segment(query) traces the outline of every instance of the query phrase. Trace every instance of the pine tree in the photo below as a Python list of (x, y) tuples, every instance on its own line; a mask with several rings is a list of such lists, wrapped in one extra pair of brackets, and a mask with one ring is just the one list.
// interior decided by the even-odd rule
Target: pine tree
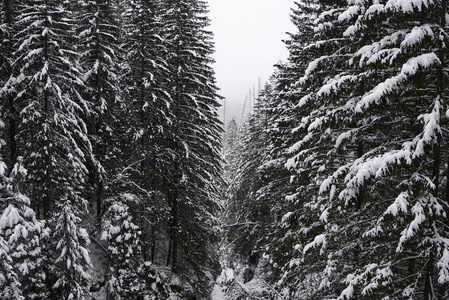
[(170, 157), (170, 152), (167, 148), (166, 141), (167, 126), (170, 122), (170, 97), (168, 93), (168, 82), (169, 78), (166, 60), (167, 50), (161, 35), (167, 30), (162, 20), (163, 13), (159, 1), (131, 1), (125, 15), (125, 29), (126, 39), (125, 47), (126, 57), (126, 72), (123, 80), (126, 84), (125, 91), (125, 96), (129, 118), (127, 132), (129, 137), (128, 148), (124, 151), (132, 154), (125, 164), (134, 166), (129, 171), (129, 178), (135, 186), (132, 193), (140, 195), (143, 209), (133, 213), (140, 218), (140, 225), (143, 231), (143, 252), (147, 260), (154, 262), (157, 252), (155, 232), (159, 230), (164, 231), (167, 222), (164, 213), (167, 208), (162, 190), (167, 170), (165, 163)]
[(55, 261), (54, 271), (57, 279), (52, 288), (57, 290), (59, 295), (63, 299), (87, 299), (87, 286), (90, 276), (87, 271), (86, 267), (90, 265), (90, 260), (89, 253), (86, 247), (90, 241), (88, 233), (81, 225), (81, 212), (68, 198), (65, 202), (58, 202), (58, 213), (55, 219), (57, 223), (52, 236), (57, 239), (57, 243), (55, 249), (57, 257)]
[(3, 155), (8, 166), (10, 169), (15, 162), (17, 154), (16, 144), (17, 114), (14, 104), (15, 91), (12, 85), (13, 68), (12, 66), (14, 59), (14, 49), (13, 49), (15, 30), (15, 25), (17, 10), (17, 1), (3, 1), (0, 5), (0, 40), (2, 41), (0, 44), (0, 84), (1, 88), (0, 90), (1, 108), (8, 134), (5, 138), (8, 141), (3, 149), (4, 151)]
[[(20, 164), (16, 164), (12, 170), (8, 170), (5, 163), (1, 160), (0, 184), (1, 188), (0, 207), (0, 254), (2, 258), (0, 268), (0, 285), (1, 289), (0, 296), (1, 299), (38, 299), (46, 296), (45, 285), (44, 281), (45, 277), (42, 267), (43, 260), (42, 255), (42, 245), (48, 237), (48, 232), (44, 228), (44, 222), (37, 220), (35, 212), (30, 207), (30, 200), (18, 191), (17, 178), (23, 175), (24, 170)], [(4, 140), (0, 140), (2, 145), (5, 144)]]
[(215, 274), (218, 267), (214, 245), (217, 241), (218, 220), (215, 216), (217, 211), (221, 169), (220, 152), (220, 142), (221, 126), (217, 112), (217, 88), (215, 84), (214, 73), (210, 65), (213, 61), (210, 57), (213, 50), (212, 35), (205, 29), (209, 22), (205, 14), (207, 9), (204, 1), (188, 0), (175, 0), (164, 2), (164, 22), (170, 30), (164, 35), (169, 53), (167, 61), (169, 70), (172, 123), (167, 138), (172, 155), (168, 168), (167, 181), (164, 185), (167, 200), (171, 210), (169, 263), (174, 271), (182, 271), (191, 283), (193, 278), (189, 273), (189, 268), (195, 275), (196, 293), (204, 297), (208, 289), (210, 274)]
[(54, 297), (62, 297), (66, 299), (76, 298), (80, 299), (86, 295), (85, 281), (87, 277), (88, 255), (84, 247), (88, 240), (88, 236), (81, 225), (80, 215), (86, 211), (87, 205), (83, 191), (87, 173), (86, 160), (93, 161), (92, 150), (83, 118), (90, 113), (89, 105), (81, 96), (79, 90), (83, 87), (77, 53), (73, 50), (74, 40), (74, 17), (69, 3), (64, 1), (35, 1), (30, 3), (24, 0), (21, 4), (18, 26), (15, 69), (17, 73), (15, 80), (15, 87), (18, 92), (15, 100), (20, 108), (21, 121), (18, 136), (20, 147), (20, 153), (24, 159), (24, 166), (29, 173), (23, 183), (29, 187), (30, 195), (39, 215), (48, 220), (47, 224), (52, 230), (52, 239), (54, 243), (46, 246), (46, 252), (56, 264), (48, 269), (47, 279), (55, 284)]
[(240, 132), (239, 127), (234, 117), (227, 125), (227, 129), (224, 136), (224, 146), (223, 144), (225, 160), (224, 179), (227, 185), (235, 177), (238, 166), (238, 155), (239, 151), (237, 150), (241, 145), (241, 138), (239, 132)]
[[(322, 109), (311, 110), (303, 126), (308, 126), (305, 136), (295, 147), (299, 153), (311, 153), (305, 158), (320, 167), (315, 180), (320, 189), (315, 195), (316, 201), (308, 201), (307, 206), (316, 208), (323, 231), (309, 240), (308, 244), (297, 245), (304, 254), (320, 252), (325, 265), (320, 273), (316, 274), (322, 292), (341, 299), (355, 297), (366, 298), (392, 296), (400, 298), (421, 295), (425, 297), (444, 297), (445, 276), (439, 277), (439, 287), (437, 287), (435, 270), (439, 267), (441, 274), (445, 273), (445, 254), (447, 245), (440, 239), (447, 233), (438, 225), (445, 222), (444, 202), (441, 197), (441, 153), (443, 115), (440, 111), (443, 107), (446, 82), (440, 51), (445, 51), (433, 32), (446, 39), (441, 19), (435, 8), (442, 7), (445, 12), (445, 4), (439, 3), (414, 6), (410, 2), (396, 3), (390, 1), (383, 4), (358, 3), (338, 13), (339, 26), (345, 28), (342, 37), (351, 39), (352, 47), (341, 48), (337, 55), (345, 54), (348, 60), (343, 71), (329, 77), (309, 95), (322, 102)], [(318, 64), (324, 57), (310, 64), (304, 80), (311, 79), (310, 74), (329, 74), (330, 68)], [(313, 136), (327, 137), (327, 146), (319, 142), (320, 150), (307, 145)], [(319, 157), (325, 155), (329, 158), (320, 162)], [(378, 28), (372, 32), (366, 28)]]
[[(342, 32), (341, 26), (336, 23), (338, 16), (344, 9), (344, 2), (330, 3), (323, 1), (314, 2), (297, 2), (291, 18), (298, 30), (286, 43), (290, 54), (288, 63), (281, 67), (277, 80), (273, 118), (270, 123), (274, 125), (273, 130), (283, 132), (278, 139), (273, 138), (273, 147), (278, 151), (275, 157), (291, 171), (288, 187), (284, 190), (288, 197), (280, 200), (281, 204), (277, 212), (277, 218), (271, 230), (267, 253), (273, 262), (272, 271), (275, 280), (277, 275), (281, 279), (273, 281), (287, 297), (306, 298), (314, 294), (318, 298), (320, 276), (316, 271), (324, 265), (321, 258), (307, 260), (305, 264), (301, 259), (301, 249), (309, 238), (314, 237), (322, 230), (322, 224), (316, 221), (320, 215), (315, 209), (316, 195), (318, 191), (317, 181), (322, 177), (322, 171), (332, 167), (327, 165), (328, 156), (326, 151), (330, 146), (327, 133), (320, 132), (313, 135), (308, 133), (308, 129), (318, 125), (312, 122), (326, 112), (327, 106), (315, 94), (331, 75), (338, 73), (345, 64), (346, 57), (343, 50), (348, 41), (339, 37)], [(287, 179), (286, 174), (280, 178)]]
[(269, 270), (266, 275), (265, 279), (274, 285), (279, 283), (279, 279), (282, 275), (282, 269), (294, 256), (293, 251), (294, 242), (300, 229), (295, 219), (296, 217), (293, 212), (300, 214), (290, 196), (295, 193), (295, 187), (291, 182), (291, 174), (285, 166), (290, 155), (289, 146), (294, 139), (292, 132), (297, 117), (294, 102), (294, 94), (291, 90), (294, 83), (294, 64), (290, 63), (279, 64), (268, 85), (259, 97), (263, 109), (262, 120), (265, 135), (264, 148), (264, 158), (259, 169), (263, 175), (265, 184), (257, 193), (260, 202), (266, 203), (270, 211), (270, 217), (265, 229), (264, 239), (260, 247), (264, 249), (263, 254), (265, 267)]
[(108, 210), (105, 216), (102, 239), (108, 241), (108, 248), (112, 261), (110, 269), (110, 277), (108, 281), (108, 288), (111, 296), (115, 299), (135, 299), (141, 297), (148, 297), (148, 299), (162, 299), (170, 297), (170, 290), (168, 286), (169, 280), (161, 276), (157, 267), (150, 262), (145, 260), (143, 253), (142, 231), (138, 225), (139, 219), (133, 217), (132, 212), (136, 207), (140, 205), (140, 199), (131, 194), (123, 194), (118, 197), (108, 200), (110, 201)]
[(126, 194), (121, 197), (123, 200), (119, 198), (109, 205), (104, 226), (104, 232), (102, 238), (108, 241), (108, 249), (113, 260), (108, 288), (114, 299), (134, 299), (146, 289), (144, 279), (140, 277), (141, 274), (137, 271), (143, 264), (141, 252), (142, 252), (140, 239), (142, 233), (140, 229), (136, 224), (130, 211), (132, 207), (138, 205), (137, 201), (133, 195)]
[(83, 73), (82, 77), (85, 87), (82, 91), (82, 96), (92, 104), (91, 109), (93, 113), (85, 120), (87, 126), (95, 157), (101, 165), (89, 162), (90, 181), (95, 184), (96, 210), (97, 217), (101, 217), (103, 204), (105, 177), (113, 172), (113, 165), (116, 143), (115, 139), (123, 138), (117, 134), (118, 130), (117, 120), (120, 116), (122, 102), (120, 98), (120, 78), (119, 74), (120, 65), (119, 60), (122, 56), (120, 45), (120, 30), (118, 26), (120, 19), (117, 1), (87, 0), (80, 3), (79, 24), (77, 31), (79, 41), (80, 63)]

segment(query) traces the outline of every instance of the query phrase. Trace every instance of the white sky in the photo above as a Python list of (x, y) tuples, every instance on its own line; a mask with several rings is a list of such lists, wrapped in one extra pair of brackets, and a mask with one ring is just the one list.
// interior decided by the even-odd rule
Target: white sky
[(274, 64), (281, 60), (285, 61), (287, 57), (287, 51), (282, 40), (288, 37), (286, 32), (294, 32), (295, 29), (289, 18), (290, 10), (295, 0), (208, 0), (210, 9), (211, 29), (214, 33), (215, 39), (216, 52), (213, 56), (216, 61), (215, 68), (218, 85), (221, 89), (220, 94), (226, 98), (226, 122), (234, 115), (239, 123), (245, 97), (254, 84), (257, 89), (259, 76), (264, 83), (272, 73)]

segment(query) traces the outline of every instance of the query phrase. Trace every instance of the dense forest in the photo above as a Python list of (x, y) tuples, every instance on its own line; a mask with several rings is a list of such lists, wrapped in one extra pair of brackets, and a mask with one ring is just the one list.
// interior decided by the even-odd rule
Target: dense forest
[(222, 246), (224, 272), (219, 279), (229, 299), (399, 299), (440, 300), (449, 299), (449, 106), (448, 90), (449, 28), (448, 2), (444, 0), (350, 0), (346, 1), (298, 0), (292, 10), (291, 18), (298, 30), (285, 42), (289, 52), (288, 62), (278, 64), (271, 78), (259, 95), (254, 113), (242, 125), (232, 120), (227, 126), (225, 145), (226, 164), (225, 179), (227, 183), (224, 224), (225, 241)]
[(222, 126), (217, 113), (218, 99), (211, 56), (213, 50), (212, 35), (208, 30), (207, 7), (203, 1), (189, 0), (5, 0), (0, 3), (1, 162), (0, 167), (0, 299), (201, 299), (210, 297), (211, 284), (220, 268), (215, 247), (219, 237), (218, 199), (222, 168), (221, 151)]
[(258, 96), (254, 111), (241, 125), (232, 119), (224, 132), (217, 113), (220, 98), (213, 68), (213, 35), (208, 29), (207, 4), (200, 0), (2, 0), (0, 8), (0, 299), (164, 299), (274, 299), (320, 299), (449, 300), (449, 80), (448, 73), (449, 17), (447, 0), (297, 0), (290, 16), (297, 29), (285, 42), (289, 54), (288, 61), (280, 63)]

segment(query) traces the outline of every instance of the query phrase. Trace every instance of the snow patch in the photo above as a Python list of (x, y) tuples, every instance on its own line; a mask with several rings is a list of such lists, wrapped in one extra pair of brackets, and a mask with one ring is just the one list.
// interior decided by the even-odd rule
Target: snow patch
[(312, 248), (314, 248), (320, 245), (322, 245), (324, 248), (326, 244), (325, 235), (326, 234), (320, 234), (314, 238), (314, 241), (306, 245), (303, 250), (303, 254), (305, 254)]
[(408, 192), (402, 192), (395, 200), (387, 209), (384, 213), (384, 215), (385, 215), (389, 214), (393, 216), (397, 216), (399, 212), (403, 211), (401, 212), (407, 213), (408, 209), (407, 209), (409, 204), (407, 200), (409, 196)]

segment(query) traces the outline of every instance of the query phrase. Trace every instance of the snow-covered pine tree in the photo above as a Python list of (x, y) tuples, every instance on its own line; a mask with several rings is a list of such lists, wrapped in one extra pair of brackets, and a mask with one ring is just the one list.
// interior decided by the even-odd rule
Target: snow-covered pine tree
[[(343, 50), (348, 44), (348, 38), (341, 38), (342, 28), (336, 24), (338, 14), (344, 10), (344, 1), (333, 2), (321, 1), (306, 2), (298, 1), (291, 17), (298, 30), (287, 42), (289, 53), (289, 60), (283, 71), (277, 95), (287, 110), (279, 114), (291, 132), (282, 138), (288, 147), (283, 154), (286, 167), (292, 171), (291, 186), (292, 191), (285, 199), (285, 205), (279, 213), (284, 215), (275, 226), (279, 226), (280, 236), (271, 236), (271, 244), (267, 252), (279, 267), (274, 273), (280, 275), (281, 279), (276, 283), (285, 296), (295, 298), (320, 297), (318, 269), (323, 266), (323, 260), (312, 258), (306, 261), (301, 260), (301, 249), (310, 237), (315, 237), (322, 229), (322, 224), (318, 221), (319, 215), (315, 209), (318, 189), (317, 182), (323, 176), (322, 172), (328, 168), (335, 168), (328, 163), (331, 159), (327, 154), (327, 150), (333, 146), (329, 141), (329, 133), (308, 134), (308, 129), (320, 125), (312, 123), (326, 112), (327, 106), (322, 99), (316, 97), (316, 93), (329, 77), (339, 73), (344, 67), (347, 59)], [(284, 248), (287, 254), (280, 257), (275, 250), (287, 246), (290, 248)]]
[(82, 215), (82, 211), (77, 207), (79, 199), (66, 199), (65, 201), (61, 199), (57, 202), (54, 220), (56, 225), (53, 231), (53, 237), (58, 241), (54, 249), (56, 257), (53, 271), (55, 275), (55, 282), (51, 288), (55, 289), (54, 297), (60, 297), (60, 299), (87, 299), (87, 288), (90, 277), (86, 267), (90, 265), (89, 251), (86, 248), (90, 241), (88, 233), (82, 226), (82, 219), (78, 216)]
[(296, 111), (294, 106), (296, 97), (293, 88), (295, 81), (295, 69), (299, 67), (290, 62), (283, 64), (278, 64), (275, 73), (271, 76), (269, 89), (260, 95), (264, 112), (262, 116), (265, 134), (264, 157), (262, 164), (259, 169), (263, 175), (265, 184), (258, 192), (259, 202), (265, 202), (270, 209), (270, 219), (265, 229), (264, 239), (261, 244), (263, 251), (264, 261), (267, 272), (265, 280), (275, 285), (282, 276), (282, 269), (293, 256), (294, 242), (300, 229), (296, 220), (295, 212), (301, 215), (293, 201), (287, 200), (287, 196), (294, 194), (296, 186), (290, 183), (291, 175), (285, 165), (290, 155), (288, 150), (294, 137), (292, 131), (297, 119)]
[[(126, 55), (123, 81), (126, 85), (124, 89), (129, 117), (127, 125), (127, 137), (129, 141), (124, 151), (132, 154), (124, 165), (132, 165), (128, 172), (128, 176), (134, 185), (129, 192), (140, 195), (142, 203), (141, 210), (134, 212), (139, 217), (143, 235), (142, 242), (142, 250), (147, 260), (155, 262), (156, 257), (162, 265), (160, 257), (166, 255), (157, 251), (160, 246), (156, 245), (156, 239), (165, 240), (164, 233), (167, 223), (165, 211), (168, 209), (162, 189), (167, 171), (166, 162), (170, 160), (171, 154), (167, 147), (167, 126), (171, 123), (170, 114), (169, 78), (167, 64), (167, 50), (161, 35), (168, 30), (162, 20), (163, 12), (160, 1), (136, 1), (128, 2), (125, 17), (124, 33), (126, 42), (124, 46)], [(156, 231), (162, 232), (160, 237), (155, 236)]]
[(256, 249), (259, 239), (261, 238), (266, 219), (269, 214), (266, 207), (260, 207), (257, 198), (257, 191), (265, 185), (259, 168), (262, 164), (264, 158), (266, 135), (264, 134), (265, 124), (265, 117), (261, 115), (259, 109), (255, 109), (255, 114), (251, 116), (247, 123), (242, 125), (239, 134), (242, 141), (242, 145), (238, 145), (234, 149), (233, 155), (237, 156), (235, 175), (228, 184), (226, 199), (226, 236), (233, 250), (232, 252), (239, 257), (240, 261), (234, 261), (248, 265), (251, 257), (253, 258), (252, 267), (255, 267), (259, 253)]
[(90, 180), (94, 185), (97, 217), (102, 214), (104, 193), (104, 177), (110, 175), (117, 164), (114, 159), (116, 145), (122, 137), (118, 133), (119, 121), (122, 103), (120, 97), (120, 80), (119, 76), (121, 52), (120, 43), (120, 31), (119, 26), (121, 18), (117, 1), (89, 0), (79, 2), (79, 21), (77, 31), (80, 56), (80, 63), (83, 73), (83, 80), (86, 88), (82, 90), (82, 95), (93, 105), (92, 109), (93, 113), (85, 121), (87, 126), (95, 157), (102, 166), (89, 162)]
[(74, 49), (74, 18), (71, 3), (66, 1), (24, 1), (20, 2), (20, 13), (17, 19), (17, 36), (15, 68), (15, 88), (18, 94), (15, 100), (18, 104), (21, 119), (18, 138), (19, 152), (24, 159), (24, 166), (28, 172), (25, 180), (21, 184), (27, 186), (33, 206), (37, 208), (38, 215), (48, 220), (47, 225), (52, 231), (51, 243), (47, 244), (45, 250), (49, 260), (47, 264), (47, 284), (54, 288), (49, 298), (82, 299), (86, 296), (86, 281), (89, 255), (84, 247), (89, 239), (81, 224), (80, 215), (87, 210), (87, 202), (83, 193), (87, 174), (86, 160), (94, 161), (85, 123), (82, 119), (90, 113), (90, 106), (81, 96), (79, 90), (83, 87), (77, 54)]
[(210, 288), (209, 281), (218, 270), (218, 262), (215, 246), (217, 239), (218, 220), (216, 217), (218, 209), (218, 198), (221, 178), (220, 137), (222, 128), (217, 113), (217, 88), (215, 84), (214, 72), (211, 66), (212, 60), (210, 56), (213, 50), (212, 35), (206, 28), (208, 23), (206, 2), (199, 0), (170, 0), (163, 3), (165, 9), (164, 22), (169, 30), (164, 36), (169, 53), (167, 61), (169, 69), (172, 123), (167, 138), (174, 157), (169, 161), (167, 179), (164, 187), (171, 210), (169, 263), (174, 271), (179, 273), (193, 285), (196, 294), (206, 298)]
[(238, 159), (238, 155), (239, 151), (237, 150), (241, 144), (241, 138), (239, 134), (239, 127), (234, 117), (227, 125), (227, 128), (224, 135), (223, 147), (225, 160), (224, 177), (225, 184), (228, 184), (236, 175)]
[(17, 161), (17, 147), (16, 143), (17, 125), (17, 111), (14, 102), (15, 94), (13, 74), (15, 30), (17, 10), (17, 1), (1, 1), (0, 6), (0, 84), (1, 114), (6, 122), (0, 121), (0, 163), (1, 167), (0, 178), (0, 237), (2, 264), (1, 268), (0, 299), (36, 299), (45, 298), (46, 294), (44, 280), (42, 250), (41, 246), (47, 237), (48, 232), (43, 229), (44, 223), (36, 219), (36, 214), (31, 208), (30, 200), (19, 191), (17, 183), (23, 172), (20, 157)]
[(108, 290), (111, 296), (115, 299), (134, 299), (143, 294), (146, 288), (144, 279), (138, 271), (144, 263), (141, 253), (142, 252), (140, 239), (142, 234), (132, 215), (132, 209), (139, 205), (140, 199), (136, 199), (135, 195), (125, 194), (114, 200), (111, 199), (105, 218), (103, 226), (104, 230), (102, 237), (103, 240), (107, 240), (108, 244), (108, 249), (112, 260), (108, 282)]
[[(382, 3), (349, 2), (348, 9), (338, 14), (339, 25), (346, 28), (342, 37), (351, 38), (352, 47), (339, 51), (347, 54), (348, 65), (341, 73), (329, 78), (317, 89), (316, 97), (326, 100), (323, 114), (310, 115), (308, 122), (320, 126), (308, 126), (307, 135), (327, 135), (334, 146), (325, 150), (313, 150), (315, 154), (324, 153), (333, 159), (326, 164), (317, 183), (321, 186), (315, 206), (321, 213), (320, 221), (324, 224), (322, 233), (313, 237), (307, 245), (297, 247), (305, 254), (319, 250), (326, 264), (319, 275), (323, 293), (335, 297), (368, 299), (392, 296), (398, 298), (422, 297), (426, 299), (447, 297), (447, 248), (446, 211), (447, 203), (444, 199), (441, 161), (446, 159), (445, 144), (445, 99), (447, 76), (444, 71), (447, 35), (445, 29), (447, 4), (443, 1), (429, 3), (386, 1)], [(329, 72), (328, 68), (310, 64), (317, 72)], [(312, 149), (299, 142), (299, 150)]]
[(15, 162), (16, 155), (16, 144), (17, 112), (14, 105), (14, 94), (15, 92), (12, 86), (11, 77), (13, 74), (12, 64), (14, 60), (14, 51), (13, 47), (15, 31), (15, 19), (17, 12), (17, 1), (10, 0), (12, 1), (1, 1), (0, 6), (0, 87), (1, 111), (4, 118), (7, 135), (6, 139), (8, 143), (2, 147), (4, 159), (10, 169)]
[(170, 290), (168, 286), (169, 280), (160, 275), (158, 268), (149, 261), (145, 261), (145, 257), (142, 253), (144, 244), (141, 240), (143, 236), (143, 232), (139, 226), (139, 218), (133, 217), (133, 213), (141, 203), (141, 199), (131, 194), (124, 193), (112, 199), (107, 200), (110, 202), (104, 219), (102, 239), (107, 241), (111, 264), (108, 282), (108, 290), (113, 299), (136, 299), (144, 297), (148, 297), (148, 299), (166, 299), (170, 298)]
[[(0, 176), (0, 254), (1, 258), (0, 269), (0, 299), (41, 299), (46, 297), (45, 282), (45, 275), (43, 272), (42, 264), (44, 261), (42, 257), (42, 245), (48, 237), (48, 233), (44, 228), (44, 222), (36, 220), (36, 214), (30, 207), (30, 200), (18, 191), (18, 187), (15, 183), (15, 178), (18, 177), (23, 169), (20, 165), (16, 165), (14, 169), (8, 172), (6, 165), (1, 159)], [(5, 144), (5, 140), (1, 140), (1, 145)]]
[[(234, 162), (235, 174), (229, 184), (226, 196), (225, 232), (228, 246), (231, 250), (229, 265), (236, 273), (236, 281), (248, 282), (258, 277), (266, 279), (266, 275), (272, 275), (271, 266), (265, 267), (269, 274), (259, 270), (267, 261), (261, 257), (268, 242), (267, 237), (271, 235), (273, 229), (272, 222), (283, 199), (282, 194), (286, 191), (281, 183), (283, 175), (288, 179), (289, 177), (283, 164), (279, 165), (273, 160), (273, 145), (270, 140), (269, 131), (273, 100), (273, 80), (269, 81), (261, 92), (254, 107), (254, 111), (247, 123), (241, 127), (245, 130), (240, 132), (242, 144), (235, 147), (233, 155), (237, 157)], [(237, 284), (235, 288), (228, 291), (228, 297), (239, 297), (241, 292)]]

